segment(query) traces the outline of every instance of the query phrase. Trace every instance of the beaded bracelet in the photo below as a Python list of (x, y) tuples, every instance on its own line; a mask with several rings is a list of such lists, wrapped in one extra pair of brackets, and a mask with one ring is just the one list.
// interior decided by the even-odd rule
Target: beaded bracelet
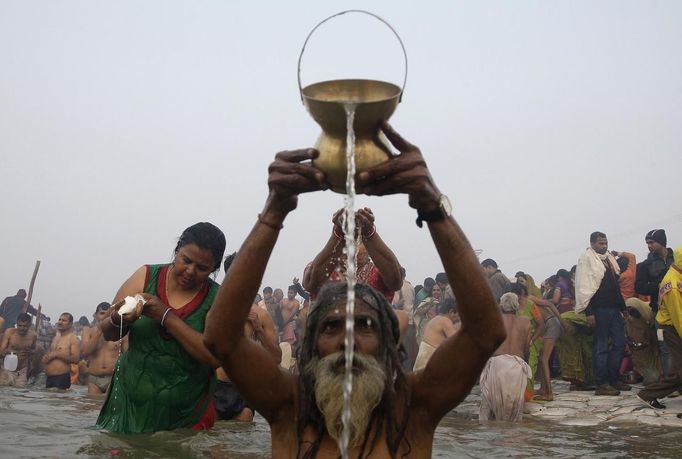
[(169, 312), (171, 312), (171, 308), (169, 306), (164, 313), (160, 322), (161, 327), (165, 329), (165, 327), (164, 322)]
[(363, 238), (365, 241), (371, 239), (376, 233), (376, 225), (373, 225), (372, 230), (370, 234), (366, 236), (363, 235)]
[(115, 321), (114, 323), (114, 314), (112, 313), (109, 317), (109, 322), (111, 322), (111, 326), (112, 325), (117, 328), (122, 328), (120, 327), (127, 328), (128, 326), (128, 324), (124, 324), (123, 321), (123, 316), (119, 315), (121, 314), (118, 315), (119, 319), (119, 323), (117, 326)]
[(112, 317), (113, 316), (109, 316), (109, 322), (111, 322), (111, 326), (112, 325), (117, 328), (121, 328), (121, 325), (122, 323), (123, 325), (123, 317), (121, 317), (121, 324), (118, 324), (120, 325), (116, 325), (116, 323)]
[(280, 230), (283, 228), (283, 224), (276, 225), (271, 223), (267, 222), (263, 219), (261, 214), (258, 214), (258, 219), (259, 223), (260, 223), (271, 228), (275, 230)]

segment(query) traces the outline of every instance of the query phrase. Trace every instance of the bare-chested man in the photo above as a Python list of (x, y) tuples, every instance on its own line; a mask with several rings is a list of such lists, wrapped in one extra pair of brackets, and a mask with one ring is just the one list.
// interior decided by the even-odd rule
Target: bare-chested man
[(2, 359), (11, 352), (16, 354), (18, 358), (18, 363), (15, 371), (10, 371), (3, 368), (0, 369), (0, 386), (6, 386), (25, 387), (27, 382), (27, 375), (30, 358), (36, 348), (37, 334), (32, 330), (30, 330), (32, 319), (30, 315), (26, 313), (20, 313), (17, 318), (16, 323), (16, 328), (6, 330), (0, 342), (0, 359)]
[(292, 284), (288, 289), (286, 298), (282, 299), (280, 302), (284, 325), (281, 334), (281, 342), (286, 342), (293, 346), (296, 344), (295, 323), (296, 317), (300, 307), (300, 302), (296, 298), (296, 287)]
[[(219, 367), (215, 372), (218, 380), (214, 395), (214, 399), (218, 420), (232, 420), (244, 422), (249, 422), (253, 420), (254, 412), (248, 405), (237, 389), (232, 383), (224, 369)], [(281, 350), (277, 343), (277, 335), (272, 319), (267, 311), (254, 302), (244, 325), (244, 335), (261, 344), (265, 350), (269, 352), (278, 365), (281, 359)], [(224, 269), (227, 273), (236, 255), (234, 252), (224, 260)]]
[(493, 420), (520, 421), (523, 415), (524, 395), (527, 380), (531, 373), (531, 369), (524, 360), (528, 351), (531, 339), (531, 324), (529, 318), (516, 316), (519, 306), (519, 297), (514, 293), (504, 293), (500, 299), (500, 305), (503, 315), (503, 322), (507, 337), (489, 360), (481, 375), (480, 381), (481, 393), (481, 405), (479, 415), (479, 420)]
[(69, 313), (62, 313), (56, 323), (57, 333), (54, 338), (47, 353), (42, 357), (42, 362), (45, 366), (46, 380), (46, 388), (55, 388), (65, 390), (70, 388), (71, 384), (70, 368), (71, 364), (78, 364), (80, 357), (80, 343), (73, 331), (73, 316)]
[[(365, 193), (375, 195), (408, 194), (410, 204), (417, 212), (419, 225), (425, 222), (459, 303), (462, 329), (439, 347), (423, 371), (406, 374), (402, 371), (398, 348), (399, 333), (396, 316), (384, 295), (366, 284), (358, 283), (355, 290), (355, 356), (353, 360), (353, 388), (349, 456), (374, 458), (395, 457), (430, 458), (434, 433), (441, 419), (468, 394), (488, 359), (505, 337), (501, 316), (473, 250), (450, 213), (449, 203), (435, 185), (419, 149), (405, 141), (385, 123), (381, 130), (401, 153), (385, 163), (358, 174), (356, 184)], [(329, 282), (322, 287), (308, 315), (306, 330), (296, 373), (290, 373), (278, 367), (264, 349), (243, 335), (243, 327), (286, 216), (297, 206), (298, 194), (329, 188), (323, 173), (309, 163), (319, 152), (309, 149), (278, 153), (269, 170), (269, 195), (253, 229), (243, 244), (215, 299), (206, 323), (204, 342), (231, 375), (233, 381), (248, 401), (271, 424), (272, 458), (322, 457), (338, 459), (343, 396), (345, 318), (347, 285), (342, 282)]]
[(105, 301), (97, 305), (94, 317), (95, 322), (92, 327), (85, 328), (82, 335), (81, 352), (88, 361), (88, 394), (103, 394), (107, 392), (119, 356), (121, 345), (121, 341), (108, 341), (103, 338), (101, 329), (99, 325), (102, 321), (108, 318), (110, 313), (110, 304)]
[(447, 298), (438, 305), (438, 315), (429, 321), (424, 330), (424, 337), (419, 347), (419, 351), (415, 361), (414, 371), (423, 369), (437, 348), (448, 338), (456, 333), (461, 326), (460, 320), (456, 303), (452, 297)]

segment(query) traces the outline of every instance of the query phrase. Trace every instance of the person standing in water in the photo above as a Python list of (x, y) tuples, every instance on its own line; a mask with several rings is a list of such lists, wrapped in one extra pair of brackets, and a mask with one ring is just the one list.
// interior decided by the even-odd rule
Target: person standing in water
[(82, 338), (81, 351), (88, 361), (88, 393), (94, 395), (106, 393), (109, 387), (121, 347), (121, 341), (107, 341), (103, 338), (100, 324), (109, 318), (111, 304), (103, 302), (97, 305), (94, 317), (94, 326), (84, 329)]
[(438, 315), (429, 321), (424, 330), (424, 336), (419, 346), (419, 349), (413, 369), (415, 371), (420, 370), (424, 368), (435, 351), (445, 340), (456, 333), (459, 329), (461, 325), (457, 308), (457, 304), (453, 298), (447, 298), (438, 305)]
[(45, 365), (46, 381), (46, 388), (53, 388), (65, 390), (70, 388), (71, 384), (71, 365), (79, 363), (80, 357), (80, 341), (73, 332), (73, 316), (69, 313), (62, 313), (59, 318), (56, 325), (57, 333), (53, 339), (47, 353), (43, 357), (41, 362)]
[[(97, 420), (97, 428), (122, 433), (144, 433), (185, 427), (199, 430), (211, 428), (216, 418), (212, 395), (215, 384), (215, 371), (220, 365), (201, 343), (207, 315), (218, 289), (218, 284), (209, 277), (220, 268), (226, 244), (223, 232), (211, 223), (204, 222), (193, 225), (183, 231), (176, 246), (172, 264), (143, 265), (122, 285), (114, 299), (115, 307), (108, 319), (100, 323), (104, 339), (115, 341), (128, 335), (129, 349), (121, 355), (109, 392)], [(121, 316), (117, 311), (127, 296), (133, 296), (142, 292), (146, 303), (138, 302), (135, 312)]]
[[(384, 123), (381, 129), (401, 154), (385, 163), (359, 173), (356, 184), (368, 195), (407, 194), (411, 207), (417, 210), (419, 227), (425, 222), (458, 302), (462, 328), (438, 348), (423, 371), (405, 374), (398, 351), (399, 330), (397, 318), (384, 294), (361, 282), (356, 284), (354, 324), (355, 348), (349, 453), (351, 457), (394, 457), (431, 458), (434, 433), (441, 419), (468, 394), (488, 359), (506, 336), (501, 316), (473, 249), (452, 216), (449, 202), (435, 185), (420, 151)], [(329, 188), (323, 173), (308, 162), (319, 155), (315, 149), (279, 152), (269, 168), (269, 195), (256, 223), (239, 250), (236, 258), (221, 287), (207, 322), (203, 341), (229, 373), (242, 394), (270, 425), (273, 457), (339, 457), (338, 441), (343, 411), (344, 349), (347, 286), (345, 282), (330, 282), (322, 286), (310, 310), (297, 372), (292, 374), (280, 368), (263, 348), (243, 335), (243, 327), (286, 216), (297, 207), (299, 194)]]
[(27, 382), (27, 373), (30, 359), (36, 348), (37, 334), (32, 329), (30, 331), (32, 319), (30, 315), (26, 313), (20, 313), (16, 320), (16, 328), (7, 330), (0, 342), (0, 360), (5, 358), (8, 353), (12, 352), (17, 355), (17, 367), (13, 372), (4, 368), (0, 368), (0, 386), (6, 386), (25, 387)]
[(524, 397), (527, 378), (532, 375), (531, 369), (524, 359), (528, 352), (532, 331), (530, 320), (525, 317), (518, 316), (519, 298), (515, 293), (504, 293), (500, 299), (500, 307), (502, 311), (503, 322), (507, 337), (495, 352), (494, 356), (489, 359), (480, 377), (481, 401), (479, 420), (520, 421), (523, 415)]

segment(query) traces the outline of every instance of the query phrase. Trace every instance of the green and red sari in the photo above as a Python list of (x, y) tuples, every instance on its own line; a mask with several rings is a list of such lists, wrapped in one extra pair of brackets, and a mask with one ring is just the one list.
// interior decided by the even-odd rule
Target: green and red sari
[[(126, 433), (144, 433), (181, 428), (211, 428), (215, 418), (212, 396), (215, 383), (214, 371), (210, 366), (196, 360), (154, 320), (143, 316), (131, 325), (128, 335), (129, 345), (127, 351), (121, 354), (114, 373), (111, 386), (95, 427), (115, 432)], [(217, 293), (219, 285), (210, 278), (193, 300), (173, 312), (194, 330), (203, 333), (206, 316)], [(165, 285), (168, 265), (148, 265), (144, 292), (158, 296), (164, 303), (168, 304)]]

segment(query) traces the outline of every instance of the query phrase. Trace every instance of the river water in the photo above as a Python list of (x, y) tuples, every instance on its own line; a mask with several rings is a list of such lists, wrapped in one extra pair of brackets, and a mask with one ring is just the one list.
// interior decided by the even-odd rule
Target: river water
[[(88, 396), (83, 386), (74, 386), (71, 391), (60, 393), (32, 388), (26, 389), (0, 387), (0, 458), (237, 458), (270, 458), (269, 426), (257, 415), (254, 423), (219, 422), (213, 430), (206, 432), (183, 430), (145, 435), (126, 436), (98, 431), (93, 428), (103, 398)], [(527, 416), (521, 424), (499, 423), (480, 424), (471, 413), (454, 411), (443, 420), (437, 430), (434, 441), (433, 457), (444, 458), (579, 458), (682, 458), (682, 433), (680, 429), (637, 424), (627, 425), (568, 426)]]

